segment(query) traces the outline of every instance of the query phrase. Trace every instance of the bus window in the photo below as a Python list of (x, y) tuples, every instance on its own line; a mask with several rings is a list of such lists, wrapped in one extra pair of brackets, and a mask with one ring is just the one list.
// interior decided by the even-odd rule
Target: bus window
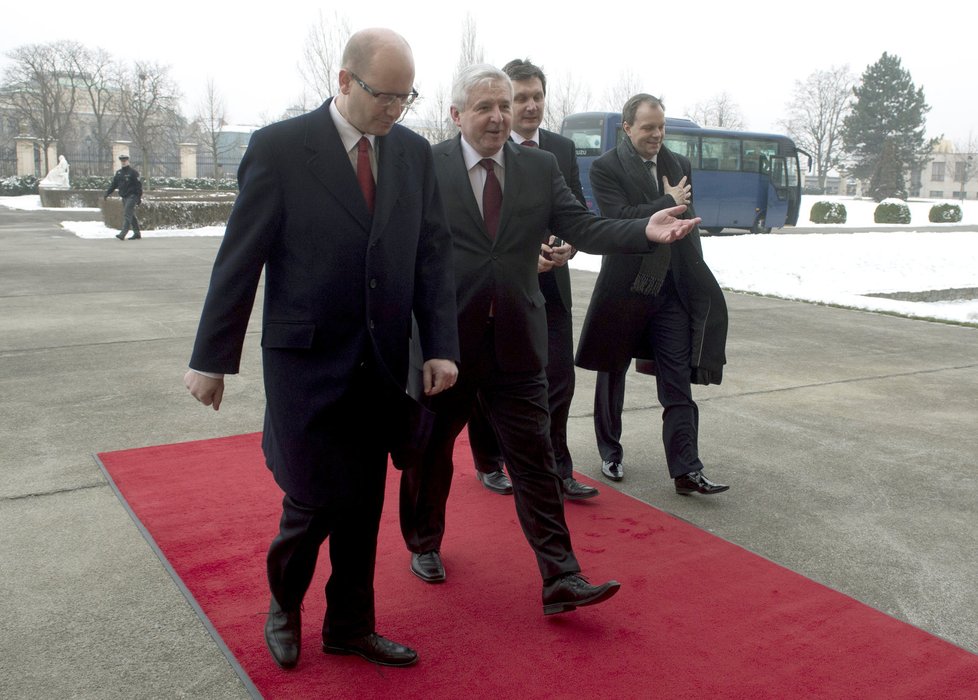
[(562, 134), (573, 141), (577, 157), (595, 157), (601, 155), (606, 149), (602, 141), (605, 124), (605, 119), (599, 116), (581, 115), (564, 121)]
[(777, 142), (768, 140), (748, 139), (743, 139), (743, 170), (746, 172), (759, 172), (767, 175), (770, 171), (771, 160), (778, 155), (778, 146)]
[(799, 171), (799, 167), (797, 162), (797, 158), (786, 158), (788, 185), (793, 188), (798, 186), (800, 181)]
[(687, 158), (690, 162), (692, 168), (699, 168), (699, 138), (694, 135), (682, 134), (674, 135), (670, 134), (667, 127), (666, 135), (664, 141), (665, 146), (671, 151)]
[(575, 131), (570, 137), (574, 143), (577, 155), (580, 156), (586, 156), (599, 155), (603, 152), (601, 148), (601, 137), (599, 132), (590, 133), (585, 131)]
[(741, 140), (737, 138), (719, 137), (711, 137), (703, 136), (702, 141), (702, 170), (740, 171), (741, 159)]
[(785, 158), (778, 158), (774, 160), (774, 167), (771, 176), (771, 182), (776, 187), (783, 187), (787, 185), (785, 169)]

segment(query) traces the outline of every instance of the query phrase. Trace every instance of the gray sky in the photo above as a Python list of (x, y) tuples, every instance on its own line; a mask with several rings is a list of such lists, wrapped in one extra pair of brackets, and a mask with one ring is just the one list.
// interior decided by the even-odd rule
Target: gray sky
[[(807, 7), (790, 1), (757, 0), (656, 3), (588, 3), (584, 0), (543, 1), (522, 21), (524, 4), (498, 4), (491, 15), (486, 4), (469, 0), (440, 4), (374, 0), (343, 8), (353, 29), (384, 25), (402, 33), (415, 49), (417, 84), (423, 95), (448, 84), (457, 61), (461, 28), (467, 12), (473, 16), (487, 61), (499, 65), (519, 56), (541, 64), (554, 86), (568, 76), (589, 86), (595, 105), (625, 71), (632, 71), (642, 90), (663, 96), (673, 117), (721, 92), (728, 92), (738, 104), (751, 131), (778, 131), (796, 80), (804, 80), (811, 72), (845, 64), (858, 76), (885, 51), (898, 55), (932, 108), (927, 117), (928, 136), (943, 135), (963, 145), (972, 131), (978, 137), (978, 90), (973, 89), (974, 51), (969, 29), (954, 30), (972, 15), (962, 0), (937, 3), (941, 15), (929, 18), (923, 14), (929, 6), (896, 0), (880, 11), (856, 0), (823, 0)], [(4, 8), (0, 25), (0, 68), (7, 65), (6, 52), (21, 44), (69, 39), (111, 51), (117, 58), (158, 61), (169, 65), (184, 94), (185, 113), (191, 116), (209, 77), (224, 97), (230, 121), (251, 123), (276, 117), (303, 92), (298, 67), (308, 28), (322, 12), (330, 17), (334, 4), (296, 0), (277, 0), (255, 4), (136, 0), (97, 7), (82, 1), (49, 0), (37, 6), (23, 1)]]

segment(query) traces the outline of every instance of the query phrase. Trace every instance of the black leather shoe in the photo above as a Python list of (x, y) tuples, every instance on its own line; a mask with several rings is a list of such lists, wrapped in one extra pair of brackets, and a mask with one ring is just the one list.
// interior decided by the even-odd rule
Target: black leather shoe
[(506, 474), (501, 470), (486, 473), (477, 471), (476, 474), (480, 482), (489, 490), (501, 495), (509, 495), (513, 493), (512, 483)]
[(375, 633), (371, 633), (362, 637), (345, 641), (323, 640), (323, 651), (328, 654), (345, 655), (357, 654), (368, 661), (379, 665), (399, 667), (414, 665), (418, 659), (417, 651), (387, 639)]
[(299, 609), (292, 611), (284, 611), (272, 595), (269, 611), (264, 630), (265, 639), (268, 648), (276, 663), (283, 669), (291, 669), (297, 665), (301, 647), (301, 613)]
[(130, 238), (129, 240), (141, 239), (141, 234), (139, 233), (134, 233)]
[(420, 554), (412, 553), (411, 562), (411, 569), (412, 573), (422, 580), (428, 583), (436, 583), (445, 581), (446, 577), (446, 573), (438, 551), (430, 551)]
[(583, 500), (593, 498), (599, 494), (598, 489), (581, 483), (572, 477), (563, 480), (562, 488), (565, 499), (572, 500)]
[(543, 586), (543, 613), (548, 615), (571, 611), (578, 607), (596, 604), (608, 599), (617, 593), (620, 587), (620, 583), (613, 580), (597, 586), (592, 586), (580, 574), (567, 574)]
[(120, 232), (118, 235), (117, 233), (115, 237), (120, 240), (125, 240), (125, 233)]
[(694, 493), (698, 493), (706, 495), (712, 495), (727, 491), (730, 487), (727, 485), (715, 483), (706, 478), (702, 471), (693, 471), (675, 479), (675, 489), (677, 494), (684, 495), (688, 495)]
[(609, 479), (613, 481), (621, 481), (623, 478), (623, 465), (619, 462), (602, 461), (602, 474)]

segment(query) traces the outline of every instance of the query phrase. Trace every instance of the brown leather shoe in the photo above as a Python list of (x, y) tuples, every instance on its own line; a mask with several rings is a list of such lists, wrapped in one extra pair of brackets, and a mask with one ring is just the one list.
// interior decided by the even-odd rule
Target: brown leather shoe
[(620, 587), (620, 582), (612, 580), (598, 586), (591, 586), (583, 576), (577, 574), (566, 574), (543, 586), (543, 613), (548, 615), (571, 611), (578, 607), (597, 604), (606, 600), (616, 594)]
[(264, 629), (264, 634), (267, 646), (275, 662), (283, 669), (290, 669), (296, 666), (301, 651), (301, 613), (299, 609), (292, 611), (284, 611), (273, 595), (272, 596), (267, 620)]
[(413, 665), (418, 659), (417, 651), (387, 639), (375, 633), (371, 633), (361, 637), (345, 641), (329, 640), (323, 640), (323, 651), (328, 654), (345, 655), (355, 654), (372, 663), (385, 666), (401, 667)]

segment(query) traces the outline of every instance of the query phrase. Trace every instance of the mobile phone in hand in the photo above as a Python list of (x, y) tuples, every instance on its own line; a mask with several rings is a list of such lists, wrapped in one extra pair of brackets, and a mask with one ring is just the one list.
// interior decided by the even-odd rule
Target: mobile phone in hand
[[(553, 241), (548, 244), (551, 248), (555, 248), (563, 244), (563, 240), (559, 237), (555, 237)], [(542, 256), (548, 260), (552, 260), (552, 253), (549, 251), (542, 251)]]

